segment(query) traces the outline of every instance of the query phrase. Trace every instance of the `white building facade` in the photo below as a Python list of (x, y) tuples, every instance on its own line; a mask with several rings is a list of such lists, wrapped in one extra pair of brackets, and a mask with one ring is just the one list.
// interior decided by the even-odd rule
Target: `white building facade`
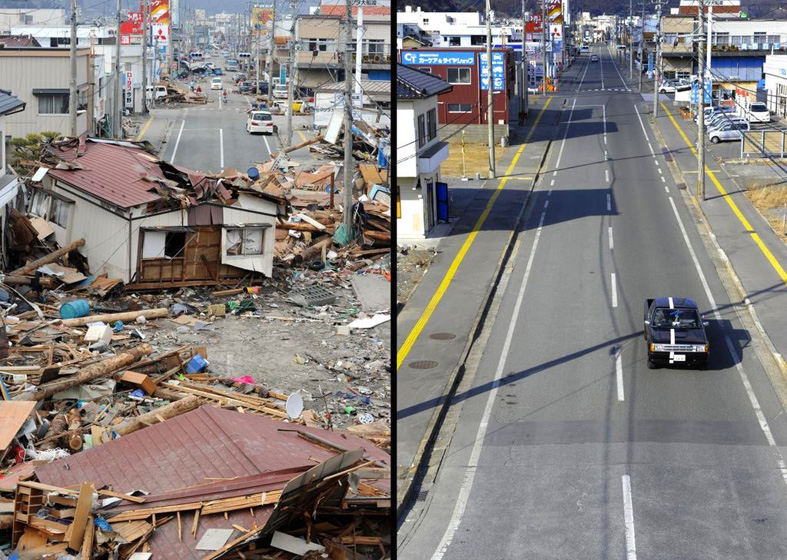
[(765, 87), (767, 94), (767, 103), (770, 111), (779, 117), (783, 118), (787, 118), (787, 54), (767, 55), (763, 68), (765, 79)]

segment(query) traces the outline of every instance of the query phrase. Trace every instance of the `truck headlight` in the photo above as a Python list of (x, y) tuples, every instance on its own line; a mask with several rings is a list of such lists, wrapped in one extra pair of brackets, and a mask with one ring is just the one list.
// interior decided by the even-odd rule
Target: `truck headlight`
[(665, 352), (665, 345), (661, 344), (651, 344), (650, 347), (651, 352)]
[(705, 344), (707, 345), (695, 345), (694, 350), (696, 352), (702, 352), (707, 353), (709, 349), (709, 345)]

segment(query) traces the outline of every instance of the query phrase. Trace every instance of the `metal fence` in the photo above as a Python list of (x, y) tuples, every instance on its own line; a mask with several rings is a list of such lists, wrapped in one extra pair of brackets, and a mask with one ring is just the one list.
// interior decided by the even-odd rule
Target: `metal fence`
[(750, 157), (763, 157), (784, 159), (787, 152), (787, 131), (770, 129), (771, 130), (753, 130), (745, 133), (741, 141), (741, 158)]

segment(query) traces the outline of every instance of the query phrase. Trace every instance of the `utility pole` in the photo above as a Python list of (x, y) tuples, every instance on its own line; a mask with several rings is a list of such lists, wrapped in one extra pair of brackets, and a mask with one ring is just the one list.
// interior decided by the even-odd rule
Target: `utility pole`
[(712, 73), (711, 69), (712, 55), (712, 47), (713, 43), (712, 38), (713, 12), (713, 7), (716, 0), (707, 0), (708, 6), (708, 18), (707, 23), (708, 27), (707, 48), (706, 50), (707, 54), (707, 58), (705, 72), (705, 77), (712, 83)]
[[(142, 4), (143, 10), (143, 21), (142, 58), (142, 81), (143, 89), (142, 104), (142, 114), (148, 114), (147, 96), (148, 86), (147, 65), (148, 35), (149, 31), (148, 20), (148, 14), (149, 10), (148, 5), (148, 0), (143, 0)], [(155, 100), (155, 88), (153, 88), (152, 100)]]
[(345, 76), (344, 101), (344, 164), (343, 201), (344, 210), (343, 221), (346, 234), (352, 235), (352, 221), (354, 161), (352, 151), (353, 146), (352, 133), (352, 12), (352, 0), (346, 0), (346, 15), (344, 25), (344, 72)]
[[(700, 69), (699, 76), (698, 129), (698, 138), (697, 142), (698, 158), (698, 172), (697, 195), (700, 200), (705, 200), (705, 129), (704, 125), (705, 69)], [(705, 57), (704, 50), (705, 46), (704, 27), (705, 13), (704, 15), (705, 0), (699, 0), (699, 23), (698, 36), (699, 40), (698, 47), (698, 65), (705, 64)]]
[(276, 11), (276, 0), (273, 0), (272, 14), (270, 34), (268, 38), (268, 53), (266, 63), (268, 74), (268, 95), (267, 102), (269, 108), (272, 105), (273, 79), (273, 62), (275, 46), (275, 33)]
[(661, 32), (662, 0), (656, 0), (657, 14), (657, 18), (656, 41), (655, 40), (656, 50), (654, 56), (654, 89), (653, 112), (653, 123), (658, 116), (658, 99), (659, 95), (658, 88), (661, 74), (660, 70), (661, 66), (660, 61), (662, 36)]
[(642, 81), (643, 69), (644, 39), (645, 17), (645, 0), (642, 0), (641, 21), (641, 28), (642, 30), (639, 44), (638, 55), (640, 64), (639, 73), (639, 92), (642, 93)]
[(527, 116), (528, 108), (528, 96), (529, 74), (526, 46), (526, 23), (525, 0), (522, 0), (522, 56), (523, 78), (523, 94), (524, 112)]
[(492, 65), (492, 46), (491, 23), (491, 0), (486, 0), (486, 32), (487, 80), (488, 85), (487, 92), (487, 108), (488, 130), (489, 158), (489, 178), (492, 179), (496, 177), (495, 147), (494, 128), (493, 68)]
[(78, 95), (77, 88), (77, 6), (76, 0), (71, 0), (71, 17), (70, 40), (70, 77), (69, 100), (69, 109), (70, 135), (73, 137), (77, 136), (77, 109), (78, 105), (77, 100)]
[(542, 89), (542, 93), (544, 97), (547, 95), (547, 91), (546, 87), (548, 74), (547, 69), (547, 62), (546, 39), (548, 31), (548, 27), (546, 9), (546, 0), (542, 0), (542, 44), (543, 66)]
[[(293, 131), (292, 124), (293, 103), (294, 99), (293, 93), (294, 89), (294, 81), (293, 76), (294, 60), (296, 55), (295, 46), (295, 25), (297, 10), (297, 5), (295, 0), (290, 0), (291, 15), (292, 21), (291, 28), (289, 52), (288, 69), (287, 98), (288, 96), (287, 123), (287, 147), (292, 146)], [(360, 84), (360, 71), (357, 74), (357, 80)], [(360, 34), (360, 26), (359, 28), (359, 36)], [(360, 60), (360, 53), (358, 57)]]
[(121, 0), (116, 0), (116, 10), (117, 26), (116, 41), (115, 64), (115, 72), (116, 78), (115, 82), (114, 103), (114, 120), (113, 137), (117, 139), (122, 139), (122, 112), (121, 89), (122, 80), (121, 69), (121, 37), (120, 33), (121, 19)]
[(363, 3), (359, 1), (357, 9), (356, 42), (355, 78), (354, 90), (356, 98), (358, 101), (358, 109), (362, 108), (362, 89), (361, 85), (362, 67), (363, 37), (364, 33), (363, 20)]
[(633, 81), (633, 0), (630, 0), (629, 25), (629, 46), (630, 72), (630, 81)]

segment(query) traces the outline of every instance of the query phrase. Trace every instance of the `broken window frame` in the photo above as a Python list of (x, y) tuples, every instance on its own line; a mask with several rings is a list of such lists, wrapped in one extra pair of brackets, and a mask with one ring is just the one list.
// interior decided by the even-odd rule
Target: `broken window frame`
[[(228, 258), (260, 257), (265, 255), (265, 229), (270, 226), (266, 225), (244, 226), (240, 227), (236, 226), (224, 226), (226, 235), (224, 245), (222, 249), (224, 256)], [(259, 252), (250, 252), (246, 247), (246, 241), (248, 233), (260, 231)], [(230, 249), (235, 246), (234, 242), (230, 247), (230, 234), (235, 232), (241, 232), (240, 248), (238, 253), (230, 253)]]
[[(162, 227), (155, 227), (141, 228), (140, 246), (139, 249), (140, 260), (150, 261), (163, 259), (168, 260), (185, 259), (185, 249), (190, 241), (190, 235), (195, 233), (194, 228), (179, 226), (166, 226)], [(164, 244), (164, 251), (156, 256), (148, 257), (144, 257), (144, 251), (146, 236), (151, 233), (165, 233)], [(167, 247), (172, 245), (172, 241), (171, 237), (175, 235), (183, 235), (183, 242), (181, 248), (173, 254), (168, 254)]]

